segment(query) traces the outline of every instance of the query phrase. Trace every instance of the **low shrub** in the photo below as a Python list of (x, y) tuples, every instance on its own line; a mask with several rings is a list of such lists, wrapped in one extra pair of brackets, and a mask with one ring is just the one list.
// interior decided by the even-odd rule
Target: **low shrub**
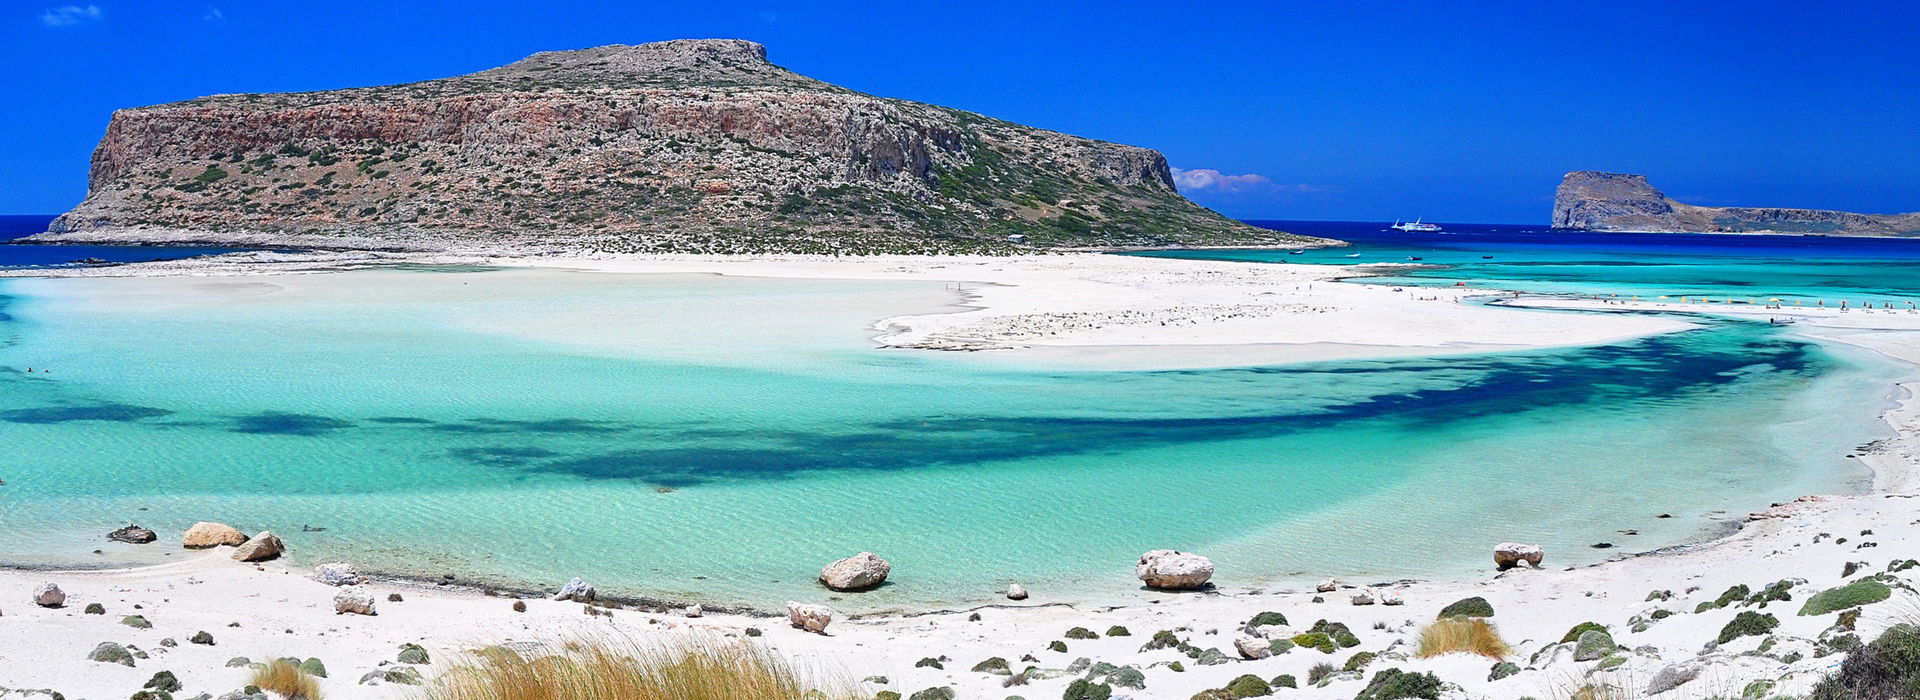
[(1330, 654), (1335, 653), (1336, 647), (1331, 637), (1324, 633), (1318, 632), (1309, 632), (1296, 635), (1289, 640), (1297, 646), (1315, 649), (1323, 653)]
[(1726, 644), (1740, 637), (1765, 635), (1779, 625), (1778, 619), (1772, 614), (1743, 611), (1723, 627), (1716, 641), (1720, 644)]
[(1264, 680), (1251, 674), (1245, 674), (1235, 678), (1225, 686), (1227, 691), (1236, 699), (1243, 698), (1268, 696), (1273, 694), (1272, 687)]
[(1849, 655), (1836, 672), (1821, 680), (1806, 700), (1901, 700), (1920, 697), (1920, 627), (1913, 624), (1900, 624), (1889, 629), (1873, 642)]
[(1441, 681), (1431, 673), (1409, 673), (1397, 668), (1391, 668), (1376, 673), (1363, 690), (1355, 696), (1355, 700), (1398, 700), (1412, 698), (1420, 698), (1426, 700), (1438, 700), (1441, 689)]
[(1591, 630), (1606, 632), (1607, 628), (1603, 625), (1593, 622), (1583, 622), (1570, 629), (1563, 637), (1559, 643), (1568, 643), (1577, 641), (1580, 636), (1585, 632)]
[(1331, 638), (1339, 647), (1348, 648), (1357, 646), (1361, 643), (1345, 624), (1322, 619), (1317, 621), (1307, 632), (1311, 633), (1321, 633)]
[(1442, 618), (1461, 616), (1462, 617), (1494, 617), (1494, 609), (1485, 598), (1476, 596), (1460, 600), (1448, 605), (1441, 610), (1437, 617)]
[(1248, 626), (1288, 625), (1289, 623), (1284, 615), (1278, 612), (1266, 611), (1256, 615), (1248, 622)]
[(1892, 590), (1885, 582), (1871, 578), (1864, 578), (1842, 586), (1822, 591), (1808, 598), (1798, 613), (1802, 616), (1813, 616), (1822, 615), (1848, 608), (1884, 601), (1891, 596)]

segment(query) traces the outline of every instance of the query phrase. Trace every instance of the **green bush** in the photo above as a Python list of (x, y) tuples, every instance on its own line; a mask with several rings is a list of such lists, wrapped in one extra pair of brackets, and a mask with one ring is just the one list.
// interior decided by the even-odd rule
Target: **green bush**
[(1271, 695), (1273, 691), (1270, 685), (1264, 680), (1251, 674), (1246, 674), (1235, 678), (1226, 685), (1226, 690), (1236, 699), (1241, 698), (1258, 697)]
[(1289, 640), (1297, 646), (1315, 649), (1327, 654), (1332, 654), (1336, 649), (1334, 642), (1328, 635), (1320, 632), (1309, 632), (1296, 635)]
[(1162, 630), (1154, 633), (1150, 639), (1141, 649), (1143, 651), (1178, 647), (1181, 643), (1177, 636), (1173, 632), (1166, 630)]
[(1892, 590), (1887, 584), (1872, 578), (1864, 578), (1842, 586), (1822, 591), (1808, 598), (1798, 614), (1802, 616), (1813, 616), (1825, 614), (1848, 608), (1884, 601), (1891, 596)]
[(1750, 596), (1743, 601), (1743, 605), (1748, 606), (1757, 605), (1764, 608), (1768, 602), (1777, 601), (1791, 601), (1790, 589), (1796, 584), (1790, 580), (1781, 580), (1767, 586), (1761, 591)]
[(1098, 638), (1098, 635), (1085, 627), (1074, 627), (1065, 632), (1063, 636), (1069, 639), (1089, 640)]
[(1880, 638), (1848, 656), (1838, 671), (1819, 682), (1807, 700), (1824, 700), (1897, 699), (1920, 698), (1920, 625), (1902, 624), (1888, 629)]
[(1714, 602), (1716, 608), (1723, 608), (1734, 602), (1746, 599), (1750, 594), (1750, 589), (1745, 584), (1739, 584), (1729, 588), (1725, 591)]
[(1130, 632), (1126, 627), (1117, 625), (1115, 626), (1111, 626), (1106, 632), (1106, 636), (1111, 637), (1130, 636)]
[(1270, 686), (1274, 688), (1297, 688), (1298, 686), (1295, 677), (1289, 674), (1282, 674), (1273, 678), (1270, 682)]
[(1308, 631), (1312, 633), (1323, 633), (1332, 639), (1339, 647), (1348, 648), (1358, 646), (1360, 642), (1347, 626), (1342, 623), (1328, 621), (1321, 618)]
[(1441, 681), (1431, 673), (1409, 673), (1396, 668), (1390, 668), (1376, 673), (1366, 687), (1355, 696), (1355, 700), (1397, 700), (1411, 698), (1420, 698), (1426, 700), (1438, 700), (1441, 689)]
[(1248, 622), (1248, 626), (1288, 625), (1289, 623), (1284, 615), (1278, 612), (1266, 611), (1256, 615)]
[(1458, 616), (1471, 617), (1494, 617), (1494, 609), (1485, 598), (1476, 596), (1460, 600), (1446, 606), (1439, 613), (1437, 618), (1442, 618)]
[(1582, 633), (1591, 630), (1596, 630), (1604, 633), (1608, 630), (1605, 626), (1594, 622), (1583, 622), (1570, 629), (1559, 642), (1564, 643), (1574, 642), (1578, 640)]
[(1357, 671), (1362, 669), (1377, 657), (1376, 653), (1363, 651), (1355, 654), (1346, 661), (1342, 668), (1343, 671)]
[(1096, 684), (1083, 679), (1076, 679), (1067, 686), (1062, 696), (1062, 700), (1107, 700), (1112, 694), (1112, 688), (1105, 684)]
[(1720, 644), (1725, 644), (1739, 637), (1765, 635), (1779, 625), (1778, 618), (1771, 614), (1743, 611), (1723, 627), (1716, 641)]

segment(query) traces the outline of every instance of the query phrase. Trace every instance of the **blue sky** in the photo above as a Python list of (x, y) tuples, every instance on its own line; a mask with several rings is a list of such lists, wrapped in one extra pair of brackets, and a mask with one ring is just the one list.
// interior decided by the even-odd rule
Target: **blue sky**
[(1799, 206), (1881, 212), (1920, 210), (1920, 6), (1912, 2), (1316, 3), (1068, 3), (494, 2), (192, 2), (109, 0), (73, 3), (8, 0), (0, 10), (0, 213), (58, 213), (84, 197), (89, 157), (113, 109), (225, 92), (310, 90), (425, 79), (485, 69), (538, 51), (678, 38), (738, 37), (764, 42), (771, 60), (796, 71), (865, 92), (954, 106), (1033, 125), (1162, 150), (1182, 175), (1189, 197), (1238, 217), (1545, 223), (1559, 175), (1578, 168), (1645, 173), (1669, 194), (1692, 203)]

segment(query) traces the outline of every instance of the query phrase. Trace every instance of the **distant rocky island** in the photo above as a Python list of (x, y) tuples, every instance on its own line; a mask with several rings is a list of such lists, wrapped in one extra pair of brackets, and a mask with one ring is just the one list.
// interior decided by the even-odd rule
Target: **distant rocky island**
[(1889, 237), (1920, 236), (1920, 213), (1881, 215), (1810, 209), (1759, 207), (1705, 207), (1676, 202), (1648, 184), (1646, 176), (1588, 171), (1567, 172), (1556, 194), (1552, 222), (1554, 229), (1630, 232), (1779, 233)]
[(303, 93), (224, 95), (116, 111), (93, 157), (87, 199), (31, 240), (53, 242), (266, 244), (315, 247), (582, 253), (591, 252), (803, 253), (982, 252), (1030, 247), (1258, 245), (1314, 245), (1326, 241), (1253, 228), (1192, 203), (1176, 191), (1162, 153), (1033, 128), (955, 109), (866, 95), (794, 73), (768, 62), (761, 44), (736, 40), (685, 40), (545, 53), (479, 73), (409, 84)]

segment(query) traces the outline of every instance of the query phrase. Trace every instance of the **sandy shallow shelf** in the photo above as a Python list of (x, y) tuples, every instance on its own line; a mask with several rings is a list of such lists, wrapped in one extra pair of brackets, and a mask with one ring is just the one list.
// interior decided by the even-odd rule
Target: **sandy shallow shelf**
[[(654, 642), (700, 636), (745, 639), (750, 627), (779, 652), (852, 678), (885, 676), (888, 684), (863, 683), (865, 694), (953, 686), (961, 698), (1059, 697), (1072, 675), (1005, 689), (1004, 677), (967, 670), (988, 657), (1006, 658), (1014, 667), (1066, 668), (1078, 658), (1143, 668), (1145, 689), (1115, 689), (1134, 698), (1186, 698), (1244, 674), (1305, 677), (1314, 663), (1344, 664), (1355, 651), (1380, 653), (1363, 675), (1387, 668), (1436, 673), (1461, 698), (1567, 697), (1580, 683), (1601, 682), (1638, 690), (1669, 666), (1699, 665), (1699, 677), (1660, 698), (1738, 696), (1753, 680), (1774, 680), (1777, 694), (1803, 693), (1843, 657), (1814, 654), (1836, 615), (1796, 616), (1807, 594), (1888, 569), (1891, 562), (1920, 555), (1920, 415), (1910, 376), (1889, 379), (1899, 403), (1885, 416), (1897, 436), (1865, 446), (1856, 456), (1876, 474), (1871, 494), (1806, 498), (1741, 519), (1739, 532), (1711, 542), (1575, 568), (1518, 569), (1462, 583), (1348, 582), (1335, 593), (1261, 588), (1220, 570), (1211, 593), (1168, 593), (1121, 607), (1060, 604), (1043, 588), (1024, 601), (975, 609), (839, 619), (821, 636), (790, 628), (783, 618), (618, 610), (611, 617), (582, 615), (582, 605), (534, 598), (518, 613), (508, 600), (472, 591), (375, 580), (379, 616), (335, 615), (331, 588), (284, 564), (236, 564), (223, 549), (167, 565), (110, 571), (0, 571), (0, 688), (51, 688), (72, 697), (129, 696), (158, 670), (172, 671), (186, 686), (176, 697), (225, 693), (244, 685), (247, 670), (225, 666), (230, 658), (320, 657), (331, 674), (321, 685), (332, 698), (409, 698), (410, 687), (356, 683), (409, 643), (422, 644), (434, 657), (428, 676), (466, 649), (512, 641), (552, 642), (576, 635), (614, 633)], [(1353, 269), (1299, 265), (1260, 265), (1082, 255), (1017, 258), (730, 259), (702, 258), (506, 259), (464, 256), (246, 254), (227, 258), (73, 270), (74, 275), (257, 275), (410, 263), (556, 267), (610, 273), (700, 273), (763, 277), (947, 281), (965, 298), (965, 311), (885, 318), (874, 324), (877, 343), (899, 347), (989, 350), (983, 357), (1050, 364), (1139, 367), (1219, 366), (1598, 344), (1694, 327), (1675, 315), (1572, 313), (1564, 311), (1661, 311), (1788, 316), (1779, 309), (1697, 309), (1531, 297), (1494, 306), (1467, 302), (1482, 289), (1392, 289), (1333, 281)], [(1489, 681), (1493, 660), (1472, 656), (1410, 657), (1419, 629), (1447, 604), (1470, 595), (1487, 598), (1521, 673)], [(1796, 333), (1920, 363), (1920, 313), (1793, 311)], [(1298, 632), (1322, 618), (1347, 624), (1362, 644), (1330, 655), (1303, 649), (1260, 660), (1239, 660), (1232, 642), (1254, 613), (1282, 612)], [(1571, 626), (1590, 621), (1604, 624), (1629, 652), (1612, 672), (1549, 650)], [(1892, 600), (1863, 607), (1856, 634), (1868, 641), (1890, 625), (1920, 616), (1920, 596), (1897, 590)], [(1733, 585), (1759, 589), (1781, 579), (1797, 579), (1792, 602), (1695, 611)], [(1711, 644), (1727, 622), (1747, 610), (1777, 615), (1776, 648), (1760, 654), (1761, 636)], [(1220, 648), (1231, 661), (1204, 666), (1172, 649), (1142, 650), (1148, 637), (1169, 629), (1198, 648)], [(88, 651), (107, 641), (135, 645), (150, 655), (131, 668), (85, 660)], [(1282, 697), (1352, 698), (1366, 681), (1339, 675), (1324, 687), (1279, 691)], [(56, 581), (70, 597), (61, 609), (32, 606), (27, 595), (41, 581)], [(1352, 606), (1348, 597), (1368, 590), (1400, 596), (1405, 605)], [(150, 630), (122, 626), (121, 617), (137, 613), (153, 622)], [(1101, 639), (1065, 640), (1071, 627), (1087, 627)], [(200, 630), (213, 635), (213, 647), (186, 642)], [(926, 657), (950, 659), (942, 669), (915, 665)], [(1866, 562), (1862, 571), (1842, 577), (1848, 562)], [(106, 615), (84, 614), (90, 603), (102, 604)], [(1912, 582), (1920, 568), (1893, 574)], [(1107, 636), (1118, 625), (1131, 635)]]

